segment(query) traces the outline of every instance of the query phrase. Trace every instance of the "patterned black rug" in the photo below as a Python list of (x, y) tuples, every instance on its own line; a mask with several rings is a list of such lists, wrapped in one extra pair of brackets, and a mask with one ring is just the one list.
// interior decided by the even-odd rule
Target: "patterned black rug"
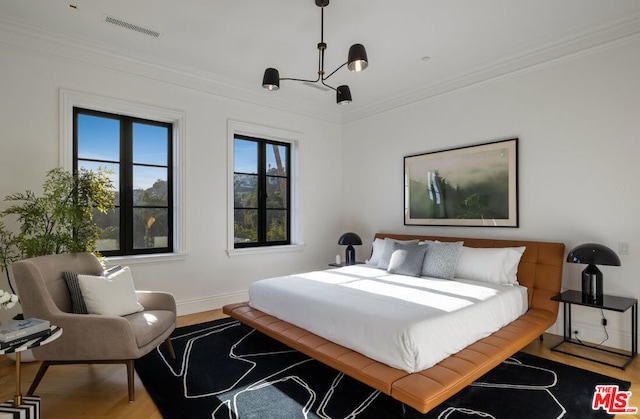
[(518, 353), (465, 389), (425, 415), (282, 344), (232, 319), (224, 319), (176, 329), (171, 339), (178, 359), (171, 361), (163, 345), (135, 363), (136, 371), (162, 414), (166, 418), (240, 418), (244, 419), (323, 418), (391, 419), (396, 418), (497, 418), (541, 419), (548, 418), (612, 418), (604, 409), (592, 410), (592, 404), (596, 385), (617, 385), (621, 391), (628, 391), (630, 383), (522, 353)]

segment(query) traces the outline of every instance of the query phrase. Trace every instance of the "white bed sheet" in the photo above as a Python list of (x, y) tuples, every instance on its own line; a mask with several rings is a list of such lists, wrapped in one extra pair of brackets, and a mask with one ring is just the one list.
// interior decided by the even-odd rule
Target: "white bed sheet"
[(363, 264), (334, 269), (260, 280), (252, 284), (249, 290), (250, 306), (388, 365), (412, 373), (431, 367), (441, 360), (501, 328), (527, 311), (527, 288), (517, 285), (500, 285), (468, 280), (453, 280), (395, 275)]

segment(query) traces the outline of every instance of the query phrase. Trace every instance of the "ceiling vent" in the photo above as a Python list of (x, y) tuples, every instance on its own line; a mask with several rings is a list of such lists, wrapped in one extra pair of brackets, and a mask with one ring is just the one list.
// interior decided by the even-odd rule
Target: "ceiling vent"
[(131, 23), (125, 21), (121, 19), (112, 16), (104, 15), (104, 22), (121, 27), (122, 28), (137, 32), (157, 39), (161, 36), (160, 32), (147, 28)]

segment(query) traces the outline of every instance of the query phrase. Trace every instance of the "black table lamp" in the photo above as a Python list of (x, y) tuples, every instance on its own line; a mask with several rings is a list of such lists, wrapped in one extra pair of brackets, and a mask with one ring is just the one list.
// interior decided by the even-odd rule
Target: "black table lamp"
[(345, 257), (345, 265), (355, 265), (356, 263), (355, 248), (354, 250), (353, 245), (362, 245), (362, 241), (360, 237), (356, 234), (352, 232), (348, 232), (343, 234), (340, 238), (338, 242), (339, 245), (347, 245)]
[(589, 264), (582, 272), (582, 297), (583, 301), (601, 304), (603, 301), (603, 275), (596, 265), (601, 265), (620, 266), (621, 264), (619, 257), (613, 250), (603, 245), (592, 243), (585, 243), (574, 248), (568, 253), (567, 262)]

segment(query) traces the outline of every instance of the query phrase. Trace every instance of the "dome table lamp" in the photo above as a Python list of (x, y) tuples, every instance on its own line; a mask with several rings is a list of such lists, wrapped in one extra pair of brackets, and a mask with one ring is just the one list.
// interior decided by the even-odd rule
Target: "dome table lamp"
[(362, 245), (362, 241), (360, 237), (356, 234), (352, 232), (347, 232), (342, 235), (339, 239), (338, 244), (347, 246), (345, 253), (345, 265), (355, 265), (356, 263), (355, 249), (354, 249), (353, 245)]
[(569, 253), (567, 257), (567, 262), (574, 263), (580, 263), (589, 265), (582, 271), (582, 298), (584, 302), (602, 304), (603, 300), (603, 275), (596, 265), (622, 266), (620, 260), (617, 254), (611, 249), (603, 245), (592, 243), (586, 243), (573, 248)]

